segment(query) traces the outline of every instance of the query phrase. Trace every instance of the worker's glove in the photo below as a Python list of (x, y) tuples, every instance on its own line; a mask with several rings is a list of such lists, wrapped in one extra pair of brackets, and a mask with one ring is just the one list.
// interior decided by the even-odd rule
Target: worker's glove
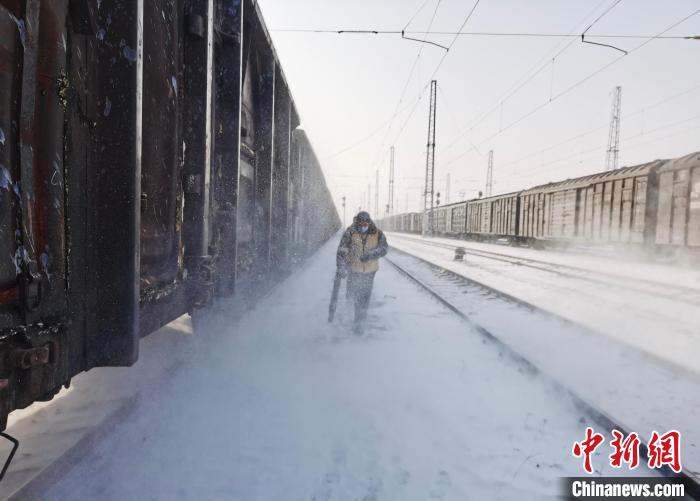
[(366, 253), (360, 257), (360, 261), (364, 263), (365, 262), (369, 261), (372, 258)]

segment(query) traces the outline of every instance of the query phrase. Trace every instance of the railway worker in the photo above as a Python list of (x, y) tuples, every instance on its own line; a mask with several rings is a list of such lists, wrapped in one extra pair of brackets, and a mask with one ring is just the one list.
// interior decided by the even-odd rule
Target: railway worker
[(374, 223), (367, 212), (361, 211), (354, 217), (352, 225), (347, 228), (342, 237), (339, 245), (336, 258), (339, 274), (344, 277), (347, 273), (348, 280), (347, 284), (349, 296), (353, 299), (355, 314), (353, 331), (360, 335), (363, 331), (373, 285), (374, 277), (378, 268), (378, 259), (386, 255), (388, 246), (385, 235)]

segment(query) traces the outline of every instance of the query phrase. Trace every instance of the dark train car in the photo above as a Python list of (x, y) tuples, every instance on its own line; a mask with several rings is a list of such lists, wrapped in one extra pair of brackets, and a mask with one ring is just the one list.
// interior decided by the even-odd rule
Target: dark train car
[(700, 250), (700, 151), (680, 158), (668, 161), (658, 168), (657, 210), (655, 216), (655, 244), (665, 251), (671, 250), (686, 249), (696, 252)]
[(651, 242), (654, 228), (652, 219), (655, 212), (656, 186), (656, 171), (665, 161), (657, 161), (650, 163), (540, 186), (522, 192), (520, 203), (520, 236), (528, 240), (548, 240), (561, 242), (620, 243), (642, 244)]
[(335, 233), (341, 226), (341, 222), (324, 179), (320, 165), (306, 134), (304, 130), (296, 129), (293, 135), (293, 164), (292, 175), (294, 191), (292, 195), (291, 216), (294, 221), (290, 229), (292, 237), (289, 242), (293, 245), (293, 257), (295, 261), (299, 261), (315, 250)]
[[(338, 228), (340, 222), (307, 139), (303, 161), (293, 158), (293, 132), (300, 123), (291, 95), (256, 3), (246, 0), (150, 0), (146, 2), (0, 0), (0, 254), (0, 417), (2, 428), (10, 411), (50, 397), (75, 374), (98, 366), (131, 365), (138, 357), (139, 338), (179, 316), (209, 304), (215, 296), (254, 295), (265, 290)], [(294, 239), (305, 241), (303, 247), (291, 249)]]
[(510, 193), (491, 197), (467, 201), (465, 233), (468, 237), (482, 239), (505, 238), (514, 239), (518, 238), (518, 227), (519, 193)]

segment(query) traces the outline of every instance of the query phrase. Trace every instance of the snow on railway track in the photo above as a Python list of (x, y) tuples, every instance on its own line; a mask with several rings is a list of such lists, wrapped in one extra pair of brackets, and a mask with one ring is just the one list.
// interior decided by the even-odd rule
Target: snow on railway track
[[(581, 439), (589, 417), (560, 388), (507, 357), (501, 347), (490, 343), (386, 264), (377, 276), (366, 336), (353, 336), (348, 305), (342, 293), (335, 324), (326, 323), (328, 295), (335, 264), (335, 243), (326, 246), (309, 266), (284, 283), (241, 319), (233, 320), (225, 305), (203, 325), (190, 359), (160, 388), (146, 388), (130, 419), (113, 428), (42, 498), (51, 500), (87, 498), (114, 499), (154, 498), (163, 499), (530, 499), (555, 498), (560, 492), (559, 477), (581, 475), (581, 460), (571, 456), (572, 441)], [(594, 454), (595, 475), (649, 475), (647, 468), (613, 470), (602, 447)]]
[[(687, 303), (694, 306), (700, 306), (700, 289), (671, 284), (588, 267), (583, 267), (514, 255), (504, 252), (497, 252), (472, 248), (466, 243), (459, 242), (449, 243), (424, 239), (420, 240), (409, 237), (412, 241), (418, 241), (423, 245), (435, 246), (453, 251), (460, 247), (465, 249), (467, 256), (476, 256), (521, 266), (565, 277), (575, 278), (589, 282), (606, 285), (620, 289), (630, 290), (655, 297), (662, 297)], [(404, 236), (395, 234), (391, 237), (405, 238)]]
[(644, 433), (654, 429), (682, 428), (684, 435), (686, 456), (686, 471), (696, 484), (700, 479), (700, 434), (696, 425), (696, 417), (700, 411), (700, 378), (694, 373), (683, 371), (615, 341), (507, 294), (459, 275), (425, 259), (394, 250), (389, 256), (392, 264), (457, 314), (477, 326), (480, 332), (502, 344), (522, 359), (556, 380), (595, 410), (603, 410), (602, 420), (608, 424), (622, 423), (636, 431)]
[[(700, 373), (700, 329), (700, 301), (694, 301), (700, 294), (700, 278), (696, 288), (693, 279), (696, 275), (687, 271), (685, 282), (676, 286), (670, 280), (676, 280), (684, 271), (668, 267), (640, 266), (640, 273), (647, 273), (649, 278), (639, 277), (630, 263), (596, 259), (590, 262), (579, 256), (557, 256), (553, 253), (543, 252), (541, 258), (532, 258), (538, 252), (525, 249), (506, 249), (497, 252), (483, 248), (492, 246), (449, 241), (394, 234), (390, 234), (390, 243), (393, 247), (441, 266), (457, 274), (476, 281), (622, 342), (691, 372)], [(459, 246), (466, 247), (468, 254), (465, 262), (453, 261), (454, 249)], [(674, 278), (664, 281), (661, 272), (666, 272)], [(571, 264), (577, 258), (582, 265)], [(613, 271), (616, 264), (619, 268), (618, 272)]]

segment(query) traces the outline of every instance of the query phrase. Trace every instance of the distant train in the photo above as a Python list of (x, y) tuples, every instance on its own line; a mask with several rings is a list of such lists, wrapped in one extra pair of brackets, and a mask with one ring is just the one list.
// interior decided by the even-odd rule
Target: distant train
[(250, 0), (113, 0), (57, 1), (0, 0), (0, 429), (5, 427), (8, 412), (51, 397), (73, 376), (92, 367), (130, 365), (138, 359), (139, 339), (179, 316), (197, 311), (220, 296), (247, 302), (281, 280), (340, 227), (340, 221), (310, 142), (300, 127), (300, 118), (256, 1)]
[[(484, 240), (505, 239), (514, 244), (534, 246), (580, 243), (634, 245), (657, 251), (687, 250), (700, 252), (700, 151), (677, 159), (663, 160), (538, 186), (522, 191), (454, 203), (438, 207), (424, 217), (432, 217), (434, 234), (458, 238)], [(389, 231), (420, 233), (425, 222), (423, 213), (410, 213), (391, 216), (378, 221), (381, 227)]]

